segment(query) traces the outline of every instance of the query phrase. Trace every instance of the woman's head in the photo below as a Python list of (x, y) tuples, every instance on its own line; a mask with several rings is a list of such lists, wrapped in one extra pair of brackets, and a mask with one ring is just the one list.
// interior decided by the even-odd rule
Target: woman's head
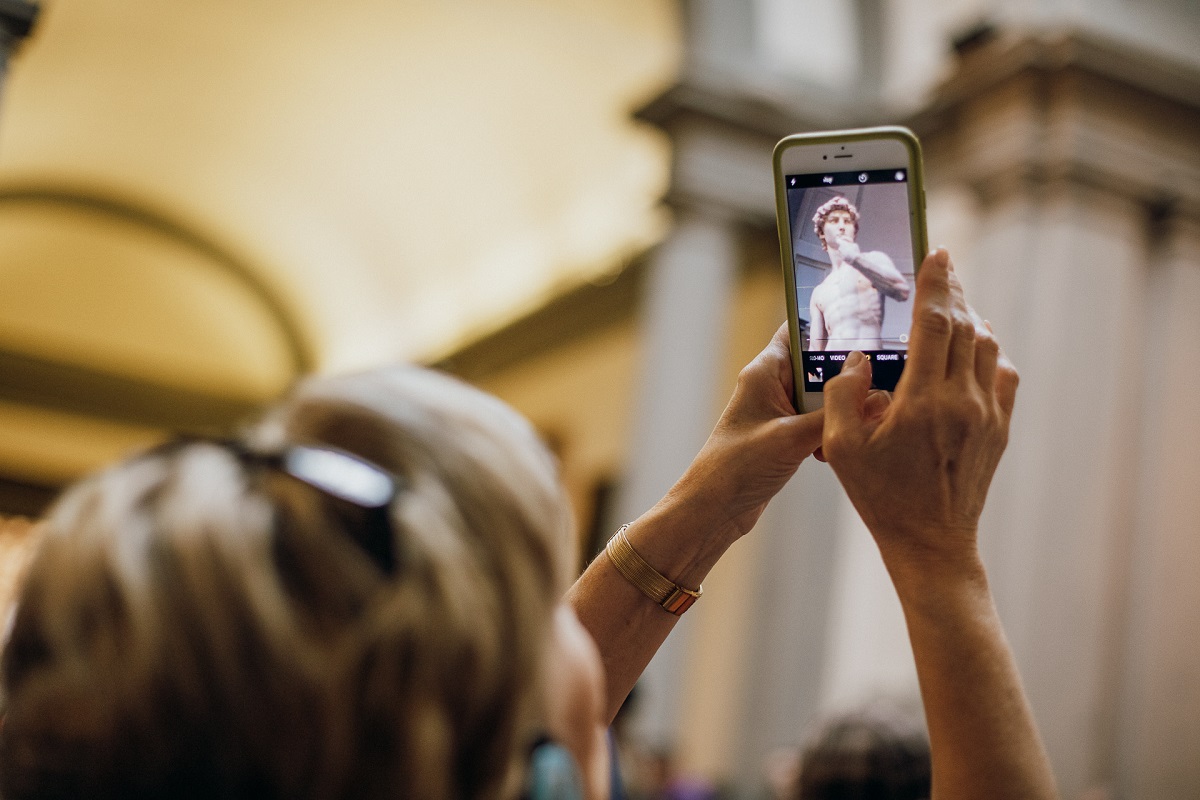
[(72, 488), (55, 508), (24, 592), (2, 668), (9, 709), (0, 744), (0, 773), (5, 796), (481, 797), (508, 794), (539, 716), (541, 669), (551, 617), (568, 577), (568, 512), (552, 460), (526, 422), (497, 400), (443, 376), (413, 367), (307, 382), (249, 437), (249, 453), (277, 455), (296, 445), (330, 448), (362, 458), (391, 474), (398, 489), (387, 515), (396, 562), (394, 575), (362, 545), (364, 528), (381, 523), (371, 510), (339, 499), (238, 448), (205, 442), (173, 444), (129, 460)]

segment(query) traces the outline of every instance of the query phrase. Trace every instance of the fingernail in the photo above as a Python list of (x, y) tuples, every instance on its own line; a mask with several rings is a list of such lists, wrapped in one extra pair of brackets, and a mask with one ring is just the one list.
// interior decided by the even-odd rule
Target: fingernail
[(847, 357), (845, 363), (845, 367), (856, 367), (863, 361), (864, 357), (862, 353), (858, 351), (852, 351)]

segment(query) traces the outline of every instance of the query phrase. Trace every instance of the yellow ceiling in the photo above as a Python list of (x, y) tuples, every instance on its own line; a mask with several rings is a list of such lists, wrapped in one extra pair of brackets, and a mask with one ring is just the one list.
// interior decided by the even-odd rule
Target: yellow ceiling
[(666, 222), (655, 205), (668, 177), (666, 142), (630, 120), (629, 111), (671, 80), (679, 53), (672, 0), (477, 0), (470, 2), (219, 0), (47, 0), (33, 35), (12, 61), (0, 109), (0, 403), (0, 474), (59, 480), (171, 428), (220, 424), (276, 396), (302, 369), (350, 369), (394, 358), (431, 360), (573, 285), (603, 277), (660, 236)]
[(8, 350), (49, 362), (75, 364), (94, 372), (140, 380), (194, 392), (212, 392), (253, 403), (268, 399), (284, 391), (302, 366), (301, 345), (293, 343), (265, 297), (235, 269), (163, 232), (92, 208), (54, 203), (43, 197), (17, 199), (0, 195), (0, 265), (4, 290), (0, 294), (0, 340)]
[(11, 72), (0, 119), (0, 186), (65, 186), (126, 198), (178, 220), (251, 263), (299, 319), (321, 367), (338, 369), (393, 357), (430, 358), (567, 285), (595, 276), (655, 239), (663, 223), (653, 206), (665, 182), (666, 144), (628, 120), (628, 111), (671, 78), (678, 37), (670, 0), (495, 0), (471, 2), (212, 0), (173, 4), (147, 0), (51, 0)]

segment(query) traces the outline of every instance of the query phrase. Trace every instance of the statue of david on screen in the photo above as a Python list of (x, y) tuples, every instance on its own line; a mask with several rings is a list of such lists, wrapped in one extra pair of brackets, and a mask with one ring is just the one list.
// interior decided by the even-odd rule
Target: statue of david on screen
[(859, 212), (845, 197), (837, 196), (820, 206), (813, 217), (813, 224), (822, 246), (830, 257), (832, 268), (822, 282), (812, 291), (810, 303), (809, 351), (880, 350), (883, 318), (883, 295), (902, 302), (909, 298), (910, 287), (889, 256), (881, 251), (862, 252), (856, 243), (859, 227)]

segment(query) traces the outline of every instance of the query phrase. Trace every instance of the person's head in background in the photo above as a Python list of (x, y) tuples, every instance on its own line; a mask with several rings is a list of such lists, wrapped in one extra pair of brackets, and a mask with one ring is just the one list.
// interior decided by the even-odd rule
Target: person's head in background
[[(128, 460), (68, 490), (50, 516), (41, 549), (30, 570), (2, 666), (7, 715), (0, 737), (0, 790), (7, 799), (61, 797), (347, 797), (506, 798), (520, 794), (533, 739), (547, 732), (569, 741), (579, 733), (561, 720), (598, 716), (600, 669), (592, 644), (571, 614), (556, 608), (571, 573), (569, 512), (553, 461), (527, 422), (498, 400), (441, 375), (414, 367), (307, 382), (240, 446), (207, 442), (175, 443)], [(395, 492), (383, 510), (336, 496), (337, 483), (364, 469)], [(297, 452), (326, 461), (315, 482), (284, 464)]]
[(887, 705), (874, 705), (862, 710), (838, 716), (823, 724), (806, 745), (801, 756), (792, 800), (928, 800), (931, 792), (931, 768), (929, 742), (923, 727), (913, 716)]

